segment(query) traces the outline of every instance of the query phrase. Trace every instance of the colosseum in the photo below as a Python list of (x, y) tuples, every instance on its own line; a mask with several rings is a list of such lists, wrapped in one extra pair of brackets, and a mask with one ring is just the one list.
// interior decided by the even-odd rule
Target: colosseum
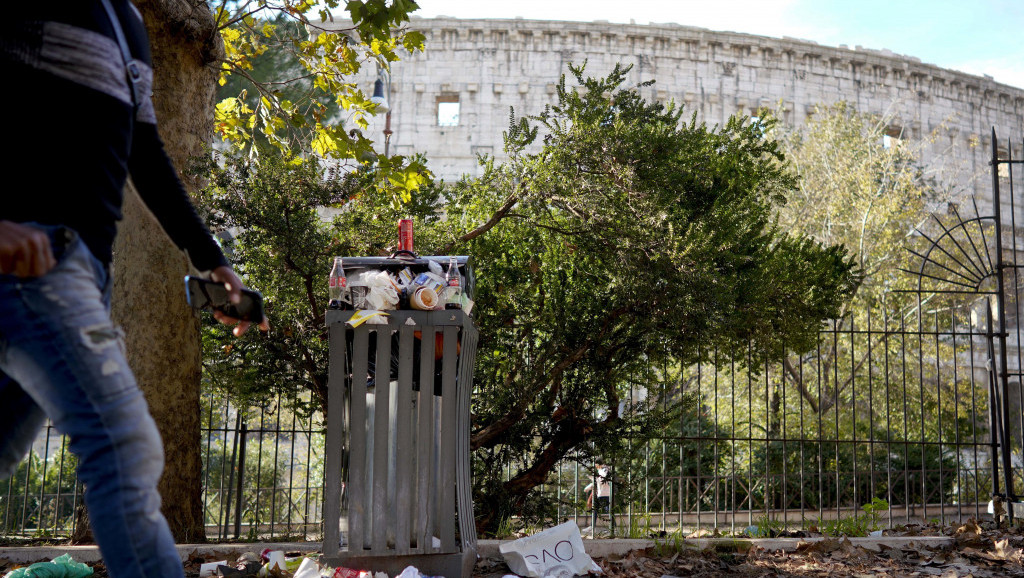
[[(447, 180), (478, 173), (476, 158), (482, 153), (502, 157), (502, 131), (507, 128), (510, 106), (519, 114), (534, 114), (555, 98), (555, 88), (568, 63), (587, 63), (587, 75), (605, 75), (616, 63), (633, 64), (629, 82), (656, 79), (656, 84), (643, 89), (645, 98), (682, 103), (686, 116), (696, 111), (698, 119), (709, 124), (722, 123), (735, 112), (754, 116), (764, 107), (779, 111), (785, 124), (796, 127), (807, 120), (817, 106), (846, 100), (858, 109), (891, 119), (887, 131), (894, 137), (917, 139), (937, 135), (924, 154), (925, 160), (954, 175), (959, 193), (974, 193), (984, 206), (991, 197), (992, 182), (989, 173), (993, 126), (999, 138), (998, 154), (1021, 158), (1024, 90), (996, 82), (992, 79), (945, 69), (885, 50), (824, 46), (806, 40), (757, 36), (670, 24), (631, 25), (602, 22), (566, 22), (517, 19), (458, 19), (444, 18), (414, 19), (410, 27), (426, 34), (426, 50), (393, 65), (389, 97), (392, 153), (425, 152), (436, 175)], [(384, 128), (384, 118), (377, 117), (369, 129), (378, 136)], [(372, 92), (374, 76), (370, 72), (363, 80), (364, 89)]]

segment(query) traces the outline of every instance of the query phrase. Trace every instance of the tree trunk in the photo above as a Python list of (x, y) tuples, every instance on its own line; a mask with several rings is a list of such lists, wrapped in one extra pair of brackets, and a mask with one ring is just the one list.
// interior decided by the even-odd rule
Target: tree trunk
[[(200, 344), (198, 318), (187, 306), (182, 278), (187, 274), (187, 260), (169, 239), (129, 185), (126, 190), (123, 219), (115, 245), (113, 319), (125, 329), (128, 360), (147, 399), (164, 444), (166, 466), (159, 488), (163, 501), (163, 511), (177, 542), (205, 541), (201, 499), (200, 422), (199, 401), (200, 379)], [(193, 156), (200, 155), (212, 138), (216, 68), (212, 64), (221, 49), (210, 11), (204, 0), (139, 0), (135, 1), (146, 22), (152, 50), (154, 74), (154, 102), (158, 124), (169, 156), (180, 171)], [(186, 186), (193, 190), (197, 183), (185, 179)]]

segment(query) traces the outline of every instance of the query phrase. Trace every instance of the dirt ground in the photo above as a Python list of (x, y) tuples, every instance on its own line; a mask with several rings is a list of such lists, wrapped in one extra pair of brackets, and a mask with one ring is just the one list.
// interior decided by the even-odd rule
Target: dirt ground
[(673, 553), (648, 551), (631, 553), (618, 559), (608, 558), (597, 561), (609, 577), (639, 577), (688, 576), (704, 578), (721, 577), (815, 577), (848, 578), (926, 576), (939, 576), (943, 578), (1024, 576), (1024, 532), (1019, 528), (1008, 531), (998, 529), (993, 524), (987, 529), (972, 521), (955, 528), (912, 527), (888, 534), (904, 536), (925, 535), (945, 535), (953, 538), (953, 545), (942, 547), (909, 546), (898, 548), (882, 547), (878, 553), (853, 544), (846, 538), (800, 543), (795, 552), (767, 551), (741, 542), (729, 547), (702, 551), (684, 550)]
[[(945, 536), (953, 538), (949, 546), (933, 547), (911, 543), (904, 547), (890, 548), (883, 546), (877, 551), (854, 545), (847, 538), (800, 541), (795, 552), (769, 551), (742, 540), (704, 550), (669, 545), (595, 560), (609, 578), (641, 577), (646, 578), (683, 577), (711, 578), (726, 577), (797, 577), (860, 578), (935, 576), (943, 578), (976, 578), (1024, 576), (1024, 528), (1000, 529), (993, 523), (968, 522), (957, 527), (911, 526), (885, 532), (885, 536)], [(502, 562), (483, 560), (477, 566), (474, 576), (481, 578), (499, 578), (509, 571)]]
[[(993, 524), (969, 522), (957, 527), (912, 526), (885, 533), (891, 536), (947, 536), (953, 538), (951, 546), (934, 547), (912, 544), (897, 548), (882, 547), (877, 552), (853, 544), (845, 538), (809, 542), (801, 541), (794, 552), (768, 551), (741, 540), (719, 545), (715, 549), (697, 550), (683, 542), (678, 546), (670, 543), (643, 551), (633, 551), (626, 555), (594, 559), (609, 578), (641, 577), (646, 578), (681, 577), (713, 578), (724, 577), (798, 577), (847, 578), (937, 576), (944, 578), (1024, 577), (1024, 528), (1000, 529)], [(502, 560), (480, 560), (474, 572), (474, 578), (500, 578), (510, 572)], [(196, 556), (185, 562), (186, 577), (197, 578), (201, 563), (215, 561)], [(107, 578), (105, 569), (101, 563), (93, 565), (95, 578)], [(0, 571), (5, 575), (14, 568), (0, 564)], [(240, 572), (232, 576), (247, 577), (256, 573)]]

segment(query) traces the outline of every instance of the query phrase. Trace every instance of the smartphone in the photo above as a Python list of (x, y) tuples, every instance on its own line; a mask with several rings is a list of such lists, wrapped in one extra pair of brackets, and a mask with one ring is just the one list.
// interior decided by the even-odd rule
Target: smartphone
[(244, 321), (258, 323), (262, 321), (264, 317), (262, 295), (258, 292), (242, 288), (240, 302), (236, 304), (229, 301), (228, 292), (223, 283), (219, 283), (196, 277), (186, 276), (185, 281), (187, 298), (189, 305), (196, 309), (204, 309), (214, 311), (220, 311), (226, 315)]

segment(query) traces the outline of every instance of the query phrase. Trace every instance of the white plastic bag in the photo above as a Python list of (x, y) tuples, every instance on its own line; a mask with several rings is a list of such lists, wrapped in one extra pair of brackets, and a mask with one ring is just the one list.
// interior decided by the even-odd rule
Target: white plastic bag
[(403, 570), (396, 578), (420, 578), (421, 574), (418, 569), (414, 566), (410, 565)]
[(384, 271), (363, 271), (358, 274), (358, 280), (353, 285), (364, 285), (368, 287), (368, 292), (366, 298), (366, 309), (379, 310), (391, 310), (396, 309), (399, 299), (396, 287), (388, 273)]
[(573, 575), (583, 575), (589, 572), (602, 573), (601, 569), (586, 552), (578, 527), (575, 522), (569, 521), (529, 537), (502, 544), (499, 549), (510, 569), (518, 575), (539, 578), (547, 576), (552, 572), (564, 575), (567, 571)]

